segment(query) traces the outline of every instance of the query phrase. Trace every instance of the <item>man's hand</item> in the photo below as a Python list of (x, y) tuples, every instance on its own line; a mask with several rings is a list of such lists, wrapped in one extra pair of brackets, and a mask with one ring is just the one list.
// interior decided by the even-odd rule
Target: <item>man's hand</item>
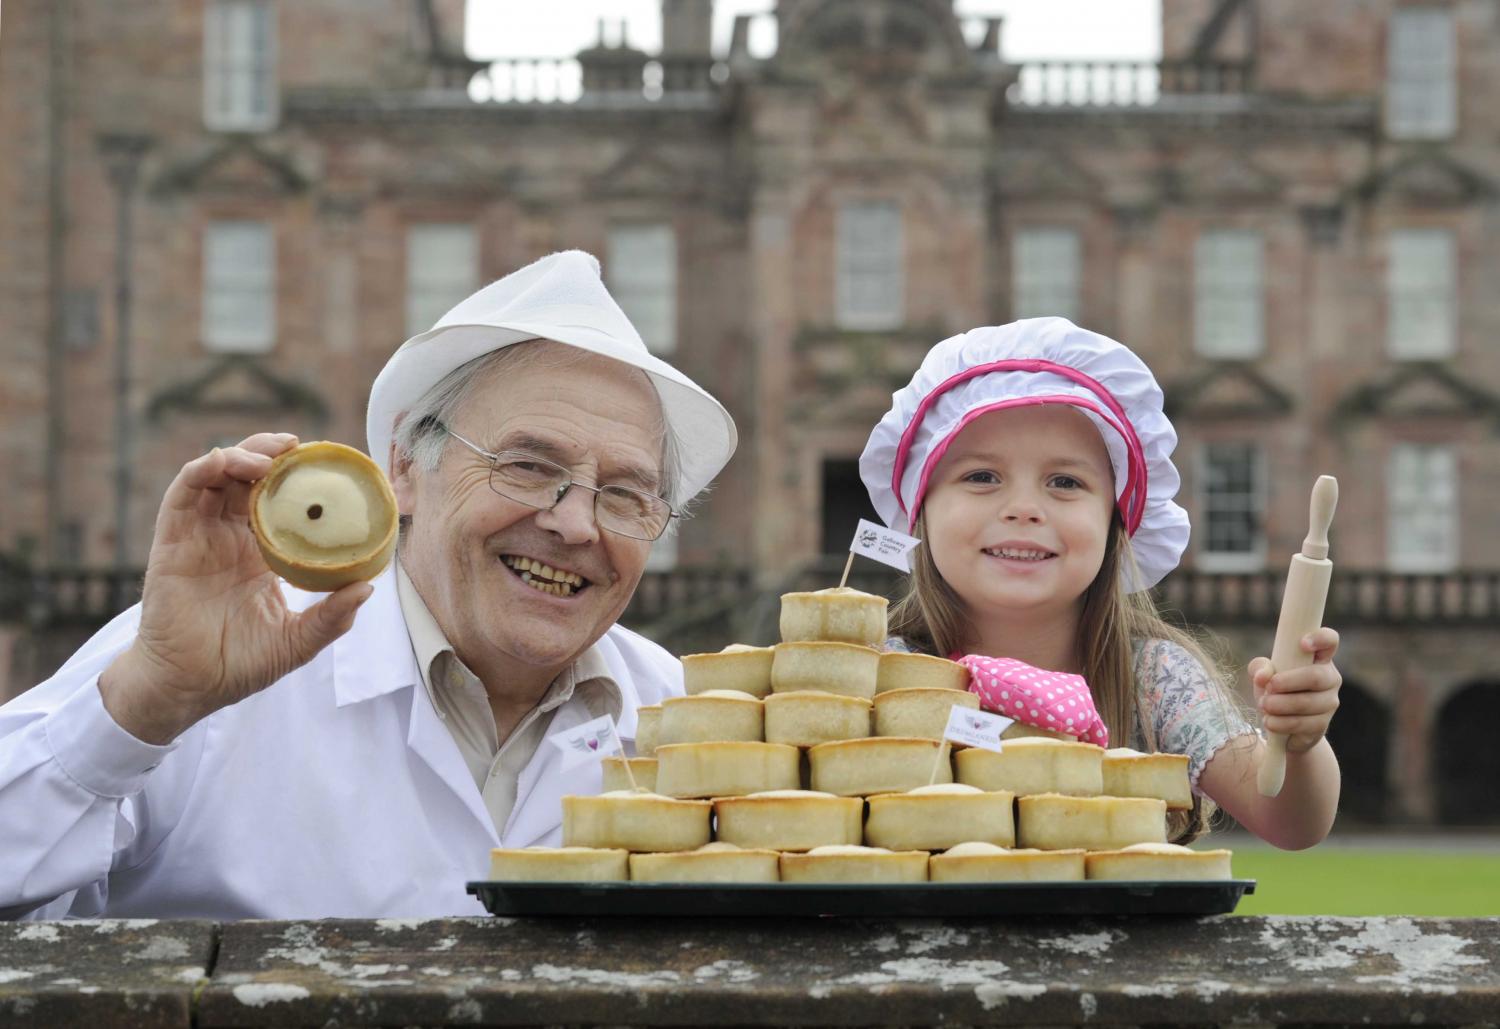
[(1257, 656), (1248, 666), (1257, 708), (1262, 712), (1264, 729), (1288, 736), (1287, 749), (1289, 753), (1302, 753), (1315, 746), (1324, 735), (1339, 704), (1338, 693), (1342, 680), (1339, 672), (1332, 662), (1339, 645), (1339, 634), (1331, 628), (1321, 627), (1308, 634), (1300, 643), (1302, 651), (1313, 654), (1312, 665), (1272, 674), (1269, 658)]
[(297, 444), (294, 435), (255, 434), (231, 449), (216, 449), (184, 465), (168, 488), (159, 511), (145, 576), (140, 625), (134, 643), (100, 676), (99, 687), (106, 708), (121, 727), (145, 742), (163, 745), (212, 712), (262, 690), (308, 660), (352, 626), (357, 609), (373, 590), (366, 582), (347, 585), (299, 614), (286, 608), (278, 578), (267, 568), (249, 526), (250, 487), (268, 472), (273, 458)]

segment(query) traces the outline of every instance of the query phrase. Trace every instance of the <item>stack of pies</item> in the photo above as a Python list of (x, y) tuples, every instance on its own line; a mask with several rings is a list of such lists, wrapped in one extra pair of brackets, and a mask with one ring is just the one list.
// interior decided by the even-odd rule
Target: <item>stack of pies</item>
[(493, 851), (492, 874), (496, 879), (745, 883), (869, 883), (1217, 879), (1229, 877), (1229, 851), (1195, 851), (1166, 844), (1166, 812), (1192, 807), (1185, 756), (1104, 749), (1055, 733), (1013, 725), (999, 752), (948, 745), (942, 738), (953, 706), (978, 709), (965, 666), (935, 657), (877, 651), (886, 631), (886, 600), (842, 588), (783, 596), (782, 641), (773, 647), (740, 647), (683, 658), (687, 695), (639, 709), (635, 758), (605, 757), (603, 795), (564, 797), (563, 848)]

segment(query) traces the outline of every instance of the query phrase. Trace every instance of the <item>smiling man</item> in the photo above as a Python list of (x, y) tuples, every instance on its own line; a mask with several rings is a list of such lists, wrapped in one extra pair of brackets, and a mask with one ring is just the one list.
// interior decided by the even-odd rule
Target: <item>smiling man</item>
[(718, 401), (653, 355), (604, 288), (594, 258), (572, 251), (548, 257), (479, 291), (398, 350), (372, 386), (367, 423), (370, 452), (389, 469), (403, 525), (395, 563), (378, 578), (319, 598), (286, 587), (267, 569), (247, 529), (248, 489), (295, 439), (266, 433), (187, 463), (167, 491), (159, 514), (141, 604), (113, 620), (49, 680), (0, 709), (0, 916), (315, 917), (423, 916), (479, 912), (463, 885), (486, 874), (489, 848), (559, 844), (562, 795), (599, 790), (597, 763), (568, 768), (547, 737), (607, 713), (632, 740), (638, 707), (682, 691), (680, 665), (662, 649), (615, 624), (639, 583), (651, 545), (733, 454), (735, 426)]

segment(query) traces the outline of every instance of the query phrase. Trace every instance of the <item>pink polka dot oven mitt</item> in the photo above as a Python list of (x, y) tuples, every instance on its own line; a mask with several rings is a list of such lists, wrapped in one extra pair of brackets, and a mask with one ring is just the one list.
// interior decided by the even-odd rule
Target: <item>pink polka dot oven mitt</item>
[(982, 655), (967, 655), (954, 658), (970, 671), (969, 691), (979, 696), (983, 709), (1035, 727), (1065, 733), (1085, 742), (1108, 748), (1109, 736), (1105, 723), (1098, 713), (1085, 679), (1080, 675), (1040, 669), (1011, 658), (995, 658)]

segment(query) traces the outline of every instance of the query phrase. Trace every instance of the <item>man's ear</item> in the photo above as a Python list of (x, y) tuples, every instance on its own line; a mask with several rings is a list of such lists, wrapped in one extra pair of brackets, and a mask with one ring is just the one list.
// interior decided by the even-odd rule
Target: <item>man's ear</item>
[(415, 477), (420, 473), (410, 456), (401, 454), (392, 440), (388, 461), (392, 486), (397, 502), (398, 515), (409, 518), (413, 513), (415, 505)]

